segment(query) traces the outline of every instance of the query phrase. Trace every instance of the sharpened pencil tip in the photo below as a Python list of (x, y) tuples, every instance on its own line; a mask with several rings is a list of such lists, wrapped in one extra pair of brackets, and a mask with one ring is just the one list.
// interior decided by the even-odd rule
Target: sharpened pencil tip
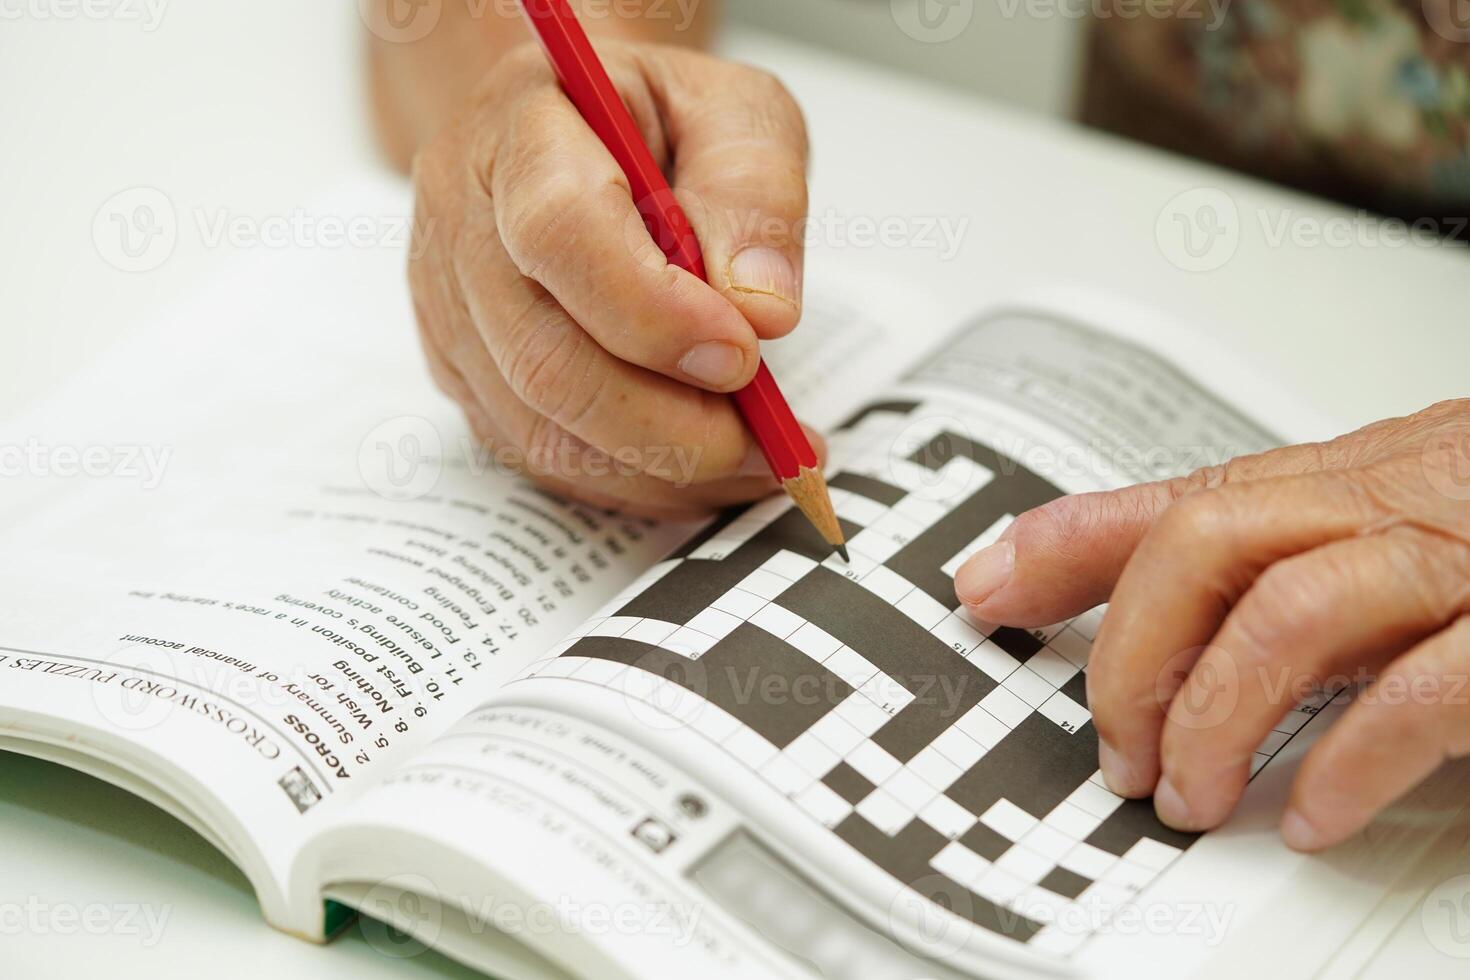
[(841, 544), (836, 546), (835, 550), (845, 563), (851, 564), (848, 550), (845, 544)]

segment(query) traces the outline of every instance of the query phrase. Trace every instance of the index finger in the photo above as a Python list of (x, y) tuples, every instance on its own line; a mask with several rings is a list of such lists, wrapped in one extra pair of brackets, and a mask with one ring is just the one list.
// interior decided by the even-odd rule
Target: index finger
[(1238, 458), (1176, 479), (1137, 485), (1120, 490), (1063, 497), (1019, 516), (996, 543), (972, 556), (956, 575), (956, 595), (977, 618), (987, 622), (1020, 627), (1038, 627), (1068, 619), (1106, 601), (1139, 543), (1167, 510), (1186, 497), (1222, 486), (1333, 468), (1342, 462), (1348, 444), (1340, 440), (1331, 444), (1302, 444)]

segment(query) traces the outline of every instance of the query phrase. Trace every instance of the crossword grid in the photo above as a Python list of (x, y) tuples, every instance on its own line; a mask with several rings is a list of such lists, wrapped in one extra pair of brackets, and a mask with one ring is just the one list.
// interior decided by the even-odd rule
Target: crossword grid
[[(1104, 609), (1037, 631), (1002, 629), (979, 624), (884, 564), (998, 478), (994, 470), (963, 454), (932, 467), (879, 449), (858, 455), (832, 483), (838, 515), (860, 531), (850, 536), (851, 563), (832, 557), (821, 563), (787, 548), (777, 550), (684, 622), (620, 613), (684, 563), (724, 562), (792, 511), (787, 499), (768, 499), (722, 527), (687, 554), (654, 567), (534, 668), (530, 676), (567, 678), (604, 685), (676, 715), (788, 798), (805, 814), (853, 842), (855, 815), (890, 841), (923, 839), (923, 867), (961, 886), (995, 909), (1010, 909), (1022, 918), (976, 917), (981, 924), (1055, 953), (1068, 954), (1089, 935), (1075, 924), (1098, 925), (1162, 871), (1192, 839), (1161, 828), (1126, 835), (1112, 851), (1091, 842), (1123, 808), (1148, 807), (1108, 792), (1090, 756), (1073, 789), (1043, 812), (1030, 812), (1003, 793), (976, 811), (964, 805), (975, 794), (950, 790), (1008, 739), (1036, 739), (1038, 718), (1066, 737), (1090, 729), (1083, 670)], [(956, 660), (976, 669), (953, 676), (986, 686), (941, 715), (942, 727), (904, 759), (879, 743), (916, 700), (941, 701), (953, 693), (936, 684), (919, 693), (913, 678), (884, 670), (875, 660), (790, 608), (795, 589), (820, 577), (822, 568), (855, 583), (939, 642)], [(651, 658), (668, 657), (690, 664), (753, 627), (806, 658), (814, 676), (828, 677), (831, 702), (812, 723), (788, 738), (771, 718), (743, 719), (705, 697), (699, 685), (663, 677)], [(953, 421), (914, 405), (907, 413), (871, 412), (843, 434), (846, 443), (891, 445), (895, 425), (904, 424), (905, 443), (923, 445), (944, 434)], [(1256, 755), (1253, 774), (1316, 712), (1316, 703), (1293, 711)], [(969, 555), (998, 536), (1013, 517), (1001, 514), (939, 567), (946, 580)], [(880, 841), (872, 859), (897, 875), (894, 858)], [(644, 652), (606, 654), (599, 638)], [(1128, 823), (1145, 819), (1130, 809)]]

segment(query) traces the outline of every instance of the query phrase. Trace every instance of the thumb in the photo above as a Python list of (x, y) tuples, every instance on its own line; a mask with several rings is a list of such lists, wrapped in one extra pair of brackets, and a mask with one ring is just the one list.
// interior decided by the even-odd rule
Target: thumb
[(808, 142), (801, 110), (779, 81), (769, 75), (747, 67), (703, 58), (698, 70), (653, 74), (668, 116), (667, 127), (674, 143), (674, 188), (700, 240), (710, 284), (736, 306), (763, 340), (788, 334), (800, 319), (804, 266), (804, 236), (808, 202), (806, 173)]
[(1188, 476), (1111, 491), (1063, 497), (1018, 516), (996, 542), (971, 556), (955, 575), (956, 595), (975, 616), (987, 622), (1022, 627), (1037, 627), (1065, 620), (1106, 601), (1133, 552), (1159, 517), (1180, 498), (1224, 485), (1287, 476), (1334, 467), (1341, 455), (1325, 452), (1320, 444), (1287, 447), (1201, 469)]

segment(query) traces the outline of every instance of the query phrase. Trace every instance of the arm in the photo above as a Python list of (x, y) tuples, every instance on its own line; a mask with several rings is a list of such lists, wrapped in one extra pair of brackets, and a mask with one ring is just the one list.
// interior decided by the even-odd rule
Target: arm
[[(371, 106), (379, 143), (395, 167), (406, 172), (414, 153), (449, 122), (479, 80), (509, 52), (532, 38), (514, 0), (489, 0), (418, 4), (401, 0), (378, 0), (370, 25), (369, 76)], [(717, 0), (682, 0), (676, 3), (641, 0), (644, 16), (627, 16), (631, 3), (579, 5), (585, 27), (593, 37), (706, 49), (719, 12)]]

